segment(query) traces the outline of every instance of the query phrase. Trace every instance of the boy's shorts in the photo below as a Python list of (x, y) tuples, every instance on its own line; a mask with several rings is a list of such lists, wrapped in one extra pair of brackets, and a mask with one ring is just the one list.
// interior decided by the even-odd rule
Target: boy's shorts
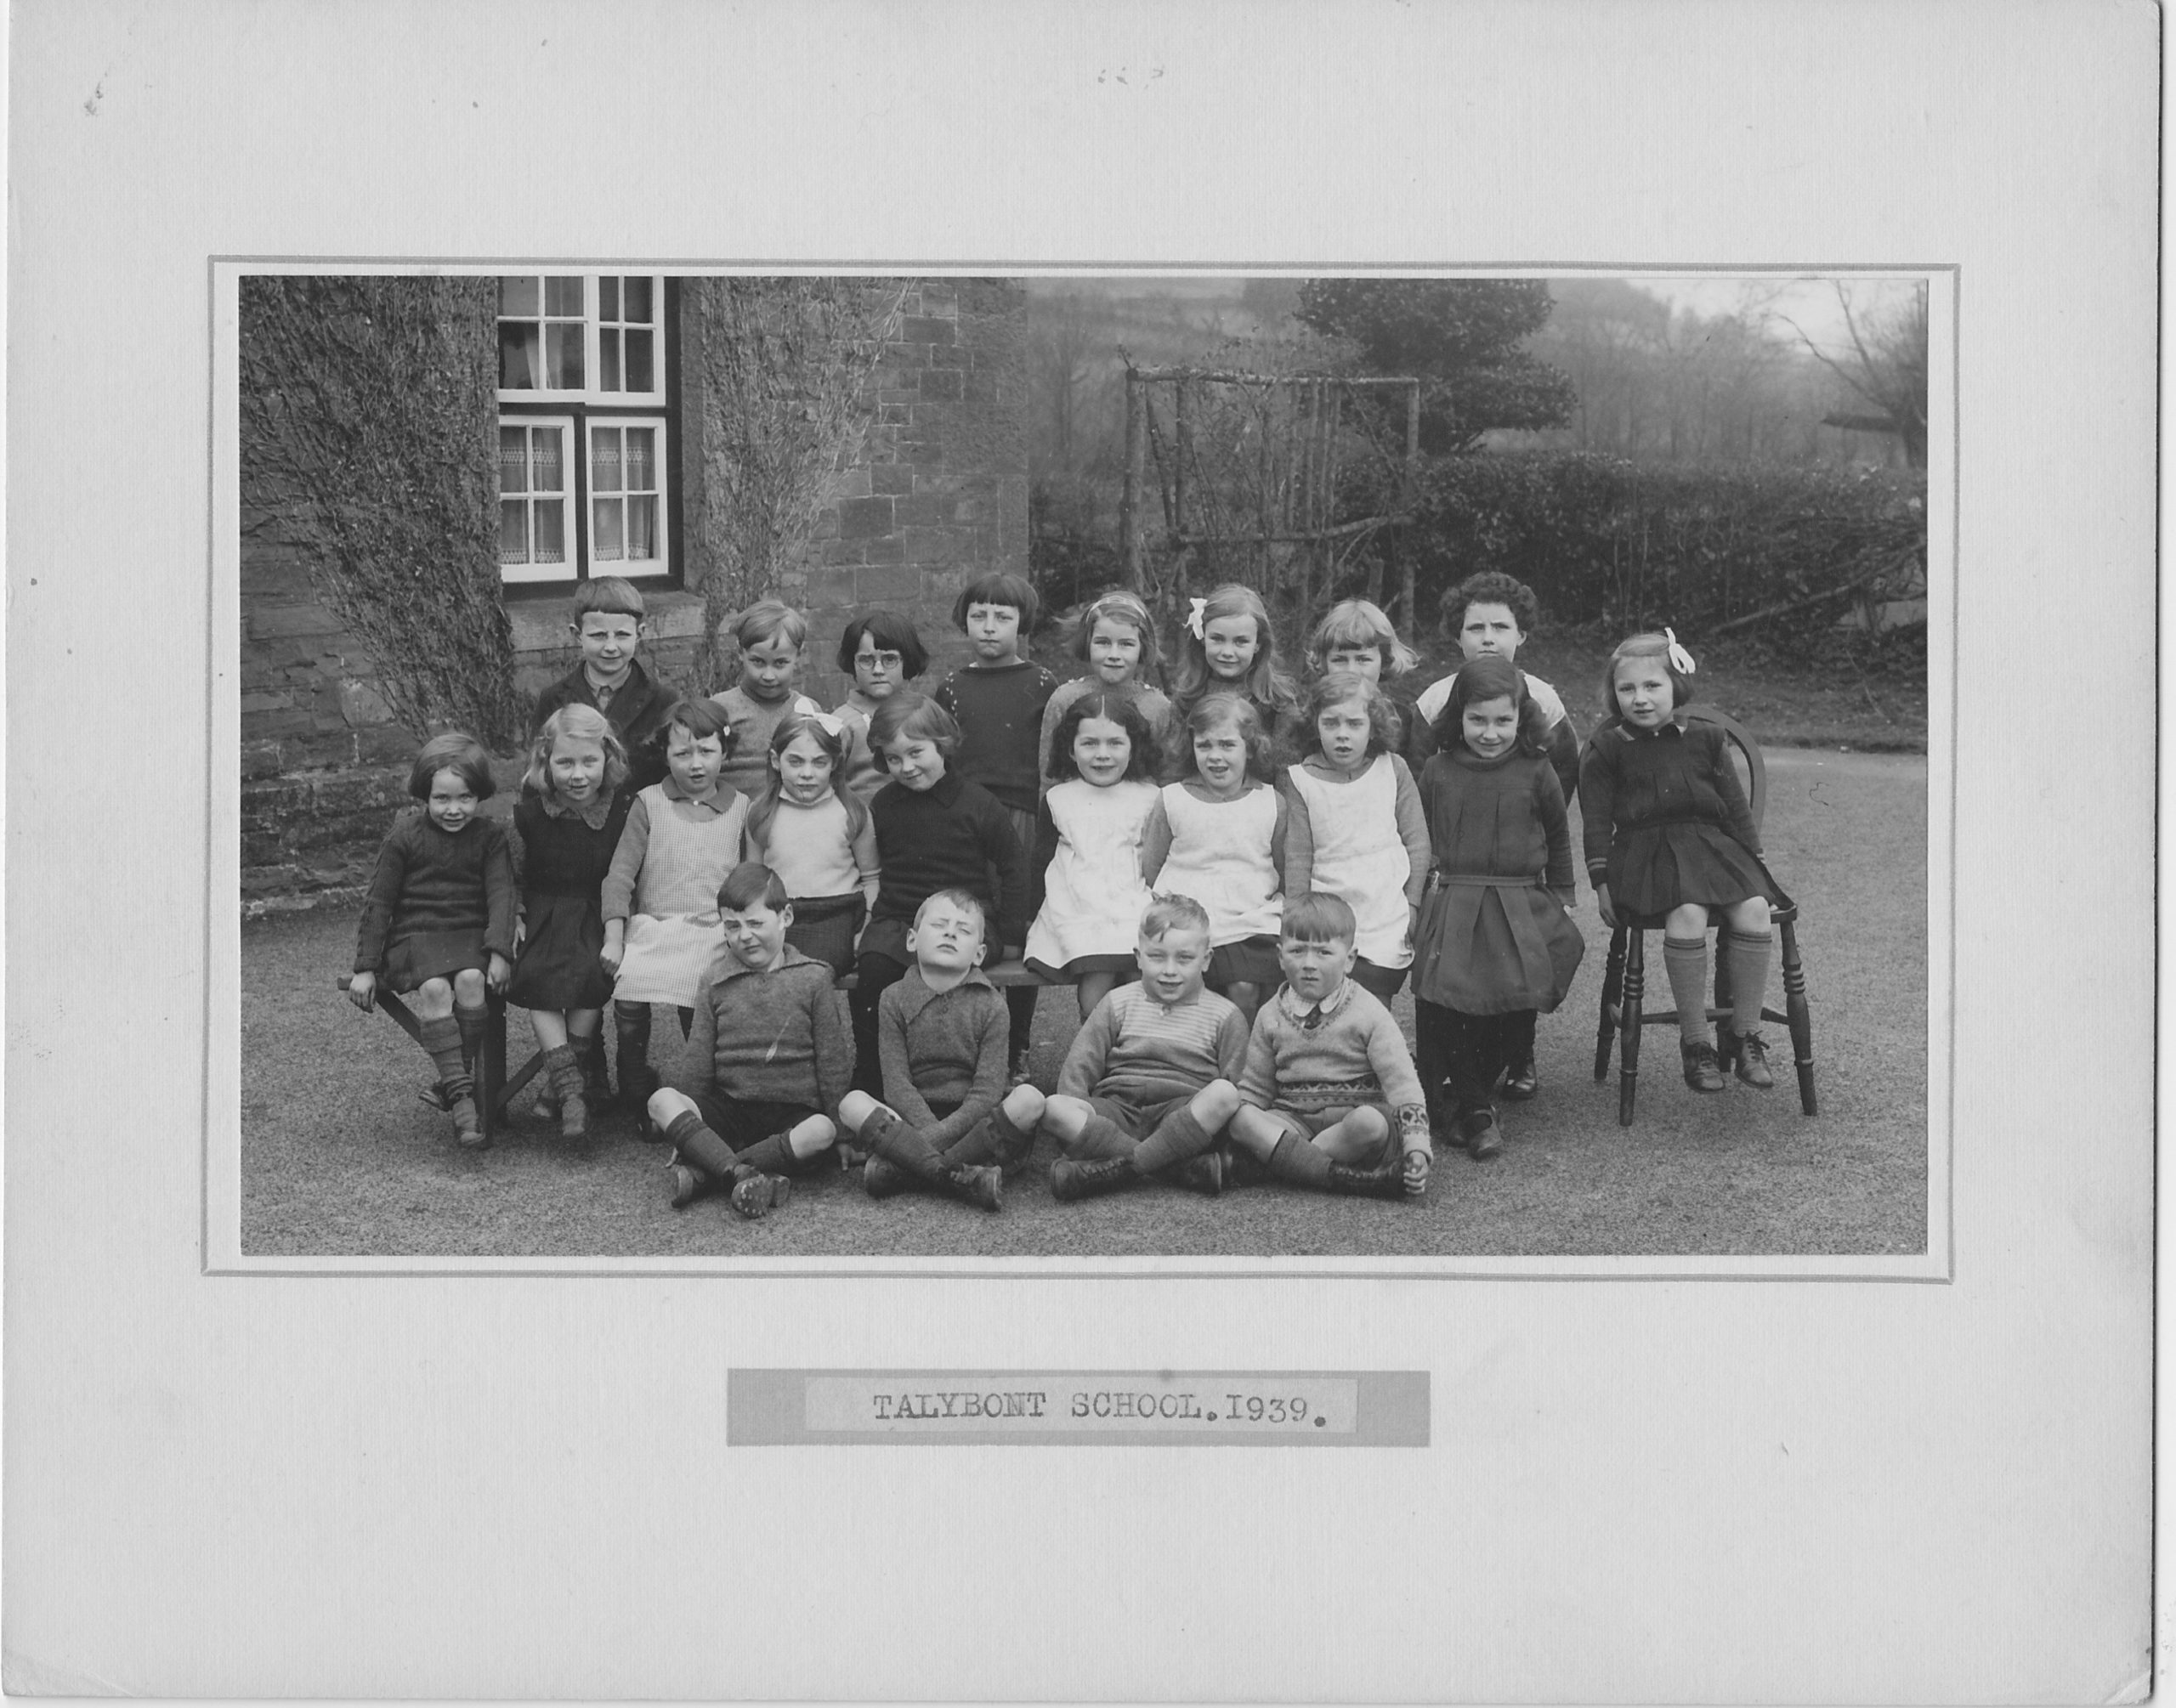
[(1360, 1107), (1373, 1108), (1386, 1119), (1386, 1131), (1380, 1145), (1352, 1160), (1350, 1166), (1371, 1168), (1386, 1166), (1398, 1160), (1402, 1150), (1397, 1115), (1381, 1103), (1371, 1103), (1301, 1111), (1274, 1106), (1262, 1111), (1285, 1130), (1309, 1141)]
[(1189, 1094), (1142, 1106), (1109, 1096), (1092, 1096), (1082, 1100), (1099, 1116), (1112, 1122), (1130, 1138), (1140, 1140), (1153, 1134), (1169, 1115), (1188, 1106), (1196, 1094)]
[(734, 1099), (697, 1093), (692, 1097), (704, 1125), (739, 1152), (774, 1134), (785, 1132), (820, 1111), (813, 1107), (796, 1103)]

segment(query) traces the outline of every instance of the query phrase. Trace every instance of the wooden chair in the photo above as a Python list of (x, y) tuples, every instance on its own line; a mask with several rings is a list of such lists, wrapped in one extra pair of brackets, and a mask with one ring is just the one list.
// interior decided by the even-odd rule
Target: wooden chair
[[(542, 1067), (543, 1052), (535, 1052), (509, 1079), (507, 1070), (506, 1005), (502, 995), (493, 992), (487, 995), (486, 1025), (473, 1073), (473, 1094), (480, 1130), (487, 1141), (503, 1122), (508, 1105)], [(388, 1014), (421, 1047), (420, 1021), (400, 998), (381, 984), (375, 995), (375, 1005)], [(418, 1094), (434, 1107), (445, 1109), (434, 1088)], [(343, 974), (336, 982), (343, 993), (350, 987), (351, 977)]]
[[(1641, 1026), (1679, 1025), (1678, 1011), (1645, 1012), (1644, 934), (1664, 929), (1664, 917), (1656, 914), (1629, 916), (1620, 908), (1606, 964), (1594, 1068), (1595, 1082), (1606, 1081), (1613, 1041), (1623, 1033), (1618, 1121), (1622, 1127), (1632, 1124), (1636, 1092)], [(1763, 1007), (1762, 1019), (1788, 1026), (1804, 1115), (1817, 1114), (1810, 1010), (1795, 932), (1799, 915), (1795, 902), (1771, 906), (1771, 919), (1779, 942), (1786, 1011)], [(1766, 770), (1760, 746), (1737, 721), (1726, 714), (1697, 703), (1686, 709), (1686, 718), (1720, 727), (1744, 766), (1750, 809), (1756, 826), (1763, 822), (1766, 796)], [(1703, 1011), (1708, 1021), (1721, 1023), (1732, 1016), (1726, 958), (1719, 951), (1715, 957), (1715, 1005)], [(1734, 1063), (1723, 1060), (1726, 1072)]]
[[(486, 1024), (473, 1077), (479, 1128), (487, 1141), (506, 1121), (507, 1107), (543, 1066), (544, 1052), (536, 1049), (510, 1077), (507, 1072), (506, 1004), (502, 996), (494, 992), (487, 996)], [(400, 998), (381, 984), (375, 995), (375, 1004), (394, 1021), (421, 1047), (421, 1022)], [(1000, 988), (1046, 983), (1015, 958), (985, 970), (992, 983)], [(856, 988), (857, 977), (850, 972), (836, 979), (836, 988), (847, 992)], [(433, 1088), (418, 1094), (433, 1107), (445, 1108)], [(352, 976), (342, 975), (336, 986), (343, 993), (349, 989)]]

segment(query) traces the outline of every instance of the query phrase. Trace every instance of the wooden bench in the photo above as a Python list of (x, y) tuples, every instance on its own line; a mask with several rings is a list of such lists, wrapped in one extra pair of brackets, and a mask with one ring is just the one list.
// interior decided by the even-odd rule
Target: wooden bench
[[(504, 1121), (510, 1104), (542, 1068), (543, 1051), (536, 1050), (509, 1076), (507, 1066), (507, 1005), (502, 996), (493, 992), (487, 996), (485, 1028), (473, 1074), (475, 1101), (480, 1130), (488, 1140)], [(1069, 979), (1045, 980), (1015, 958), (985, 970), (992, 983), (1001, 988), (1074, 982)], [(402, 998), (381, 984), (375, 993), (375, 1005), (383, 1010), (421, 1047), (421, 1022)], [(835, 980), (836, 988), (849, 993), (857, 987), (858, 979), (850, 972)], [(344, 993), (350, 988), (353, 976), (343, 975), (337, 981), (337, 988)], [(419, 1094), (434, 1106), (445, 1106), (428, 1092)]]

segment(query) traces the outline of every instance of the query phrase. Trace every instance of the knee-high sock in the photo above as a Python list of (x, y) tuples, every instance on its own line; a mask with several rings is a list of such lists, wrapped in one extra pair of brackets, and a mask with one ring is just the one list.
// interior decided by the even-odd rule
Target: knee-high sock
[(732, 1179), (737, 1163), (735, 1154), (723, 1139), (706, 1127), (697, 1112), (687, 1111), (674, 1119), (666, 1128), (666, 1138), (675, 1145), (682, 1160), (715, 1181)]
[(1024, 1055), (1029, 1047), (1039, 987), (1034, 985), (1010, 987), (1006, 993), (1009, 1016), (1008, 1046), (1010, 1055), (1014, 1060)]
[(767, 1137), (736, 1153), (734, 1160), (738, 1167), (774, 1174), (793, 1174), (800, 1172), (803, 1164), (793, 1151), (787, 1134), (780, 1133)]
[(461, 1033), (453, 1016), (422, 1021), (419, 1028), (422, 1045), (438, 1069), (441, 1083), (452, 1095), (467, 1094), (470, 1089), (469, 1077), (463, 1062)]
[(1534, 1058), (1537, 1010), (1522, 1009), (1503, 1017), (1510, 1024), (1504, 1036), (1507, 1062), (1515, 1066), (1530, 1064)]
[(1708, 998), (1706, 938), (1682, 939), (1665, 936), (1663, 944), (1665, 969), (1679, 1018), (1681, 1040), (1686, 1043), (1704, 1043), (1711, 1041), (1705, 1016)]
[(616, 1002), (614, 1005), (620, 1073), (624, 1088), (630, 1066), (646, 1067), (651, 1034), (651, 1013), (648, 1003)]
[(1415, 1063), (1431, 1118), (1435, 1116), (1448, 1074), (1448, 1054), (1450, 1011), (1443, 1006), (1416, 997), (1414, 1003), (1415, 1040)]
[(1266, 1164), (1272, 1177), (1320, 1191), (1328, 1182), (1333, 1161), (1328, 1152), (1298, 1134), (1288, 1133), (1281, 1136)]
[(994, 1162), (1009, 1165), (1020, 1160), (1032, 1145), (1033, 1134), (1020, 1132), (1000, 1105), (941, 1153), (947, 1167), (977, 1166)]
[(945, 1184), (951, 1171), (946, 1157), (938, 1152), (926, 1136), (888, 1108), (881, 1107), (862, 1125), (859, 1140), (871, 1152), (932, 1186)]
[(1455, 1113), (1461, 1116), (1491, 1107), (1496, 1073), (1502, 1066), (1492, 1044), (1491, 1018), (1445, 1010), (1448, 1021), (1446, 1054), (1448, 1081)]
[(1137, 1172), (1148, 1174), (1170, 1168), (1206, 1151), (1213, 1142), (1212, 1135), (1204, 1129), (1188, 1103), (1172, 1111), (1134, 1151), (1134, 1165)]
[(454, 1016), (460, 1038), (464, 1062), (473, 1065), (479, 1056), (486, 1026), (487, 1009), (483, 1004), (472, 1006), (456, 1005)]
[(1063, 1148), (1069, 1160), (1082, 1162), (1133, 1157), (1138, 1145), (1117, 1123), (1100, 1115), (1091, 1115), (1078, 1138)]
[(1733, 1005), (1731, 1030), (1740, 1035), (1759, 1029), (1773, 942), (1773, 932), (1747, 934), (1726, 927), (1722, 952), (1727, 956)]

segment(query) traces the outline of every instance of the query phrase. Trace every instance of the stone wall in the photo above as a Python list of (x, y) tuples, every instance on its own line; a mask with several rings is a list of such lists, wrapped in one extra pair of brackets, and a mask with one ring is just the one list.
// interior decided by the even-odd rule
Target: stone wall
[[(971, 574), (994, 568), (1027, 574), (1027, 481), (1019, 421), (1021, 291), (1003, 280), (919, 280), (908, 289), (902, 320), (863, 394), (870, 424), (858, 455), (839, 479), (819, 529), (814, 558), (778, 591), (808, 610), (813, 627), (802, 687), (829, 706), (847, 687), (834, 664), (839, 636), (854, 609), (878, 605), (912, 614), (934, 659), (926, 689), (967, 653), (949, 617), (956, 592)], [(241, 577), (242, 902), (249, 912), (354, 898), (396, 811), (406, 805), (405, 777), (419, 738), (394, 722), (375, 687), (376, 664), (317, 597), (298, 547), (281, 534), (280, 514), (252, 502), (245, 457)], [(520, 687), (534, 693), (577, 661), (564, 597), (509, 599)], [(693, 586), (649, 595), (651, 633), (644, 665), (669, 681), (686, 681), (701, 631), (703, 599)], [(700, 450), (683, 436), (674, 453), (688, 540), (700, 538)], [(490, 810), (508, 812), (519, 761), (501, 764), (502, 793)], [(702, 419), (691, 404), (682, 421)], [(693, 584), (703, 566), (686, 563)]]

